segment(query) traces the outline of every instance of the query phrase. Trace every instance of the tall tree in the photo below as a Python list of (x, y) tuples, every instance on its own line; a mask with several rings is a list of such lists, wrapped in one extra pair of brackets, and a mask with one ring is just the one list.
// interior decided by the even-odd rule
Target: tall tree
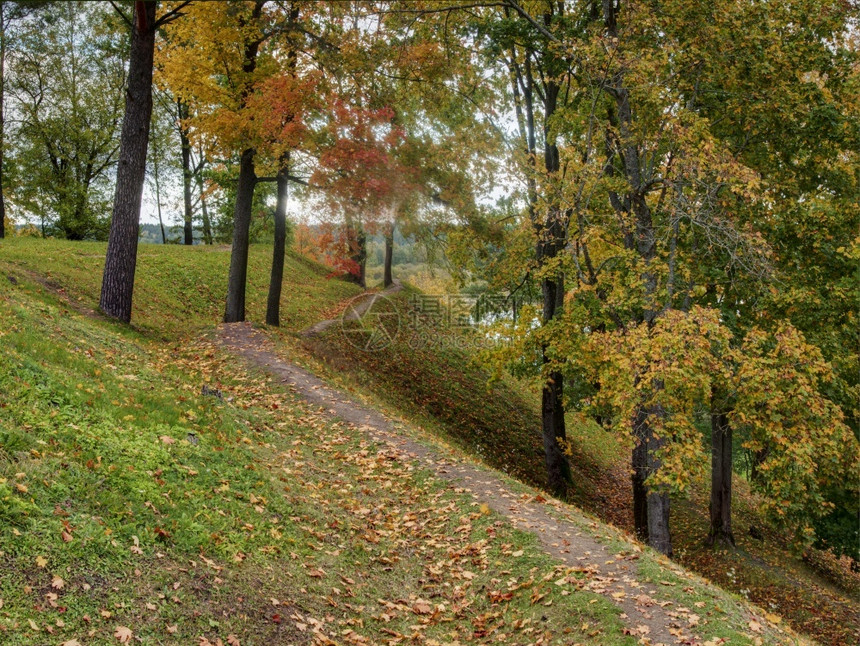
[(114, 204), (100, 298), (100, 309), (108, 315), (125, 322), (130, 322), (136, 264), (140, 214), (152, 109), (152, 85), (156, 31), (161, 26), (177, 18), (187, 2), (180, 3), (156, 20), (157, 2), (134, 2), (134, 12), (131, 18), (122, 14), (131, 31), (131, 44), (125, 114), (122, 127)]
[(7, 58), (7, 65), (12, 74), (5, 86), (15, 119), (16, 135), (10, 147), (15, 162), (6, 187), (13, 187), (16, 206), (23, 214), (41, 219), (43, 233), (62, 236), (70, 239), (105, 238), (107, 229), (106, 212), (118, 150), (118, 128), (122, 116), (125, 44), (117, 38), (111, 14), (100, 4), (70, 2), (44, 4), (19, 23), (16, 36), (20, 44)]

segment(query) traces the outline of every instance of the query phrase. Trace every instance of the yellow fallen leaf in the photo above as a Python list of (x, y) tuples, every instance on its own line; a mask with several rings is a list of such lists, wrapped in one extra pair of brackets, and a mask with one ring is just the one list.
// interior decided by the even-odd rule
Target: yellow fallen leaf
[(37, 556), (35, 560), (36, 564), (39, 568), (45, 568), (48, 562), (43, 556)]
[(775, 614), (770, 613), (766, 613), (765, 617), (768, 621), (774, 624), (777, 624), (781, 622), (781, 617)]

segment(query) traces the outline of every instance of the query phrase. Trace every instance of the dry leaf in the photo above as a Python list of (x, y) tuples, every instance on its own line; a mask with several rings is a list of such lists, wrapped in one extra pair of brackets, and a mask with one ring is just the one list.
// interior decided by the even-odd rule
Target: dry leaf
[(121, 643), (126, 643), (130, 642), (133, 636), (131, 629), (125, 626), (117, 626), (114, 633), (114, 637)]
[(59, 590), (63, 589), (65, 585), (65, 581), (60, 577), (58, 575), (54, 575), (51, 582), (51, 587)]

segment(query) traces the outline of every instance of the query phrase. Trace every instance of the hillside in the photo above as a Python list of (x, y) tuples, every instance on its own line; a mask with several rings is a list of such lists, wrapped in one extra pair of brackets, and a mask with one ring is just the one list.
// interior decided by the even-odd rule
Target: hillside
[[(543, 551), (537, 538), (421, 467), (379, 448), (358, 426), (344, 423), (295, 396), (278, 380), (239, 361), (219, 344), (213, 331), (221, 312), (228, 251), (161, 246), (141, 247), (133, 326), (116, 325), (95, 315), (103, 244), (14, 239), (0, 242), (0, 559), (0, 628), (3, 644), (106, 644), (138, 639), (143, 643), (339, 644), (388, 643), (635, 644), (644, 634), (631, 631), (611, 595), (594, 592), (590, 572), (567, 568)], [(296, 332), (339, 311), (358, 290), (298, 256), (289, 256), (285, 276), (283, 329), (268, 335), (276, 355), (298, 361), (404, 422), (404, 433), (459, 460), (469, 454), (524, 481), (505, 481), (528, 499), (540, 501), (540, 458), (532, 425), (531, 393), (515, 384), (499, 384), (488, 394), (485, 376), (457, 347), (414, 349), (404, 342), (382, 353), (359, 353), (333, 326), (323, 337), (303, 342)], [(849, 643), (856, 603), (798, 561), (767, 543), (770, 554), (743, 540), (737, 586), (756, 576), (790, 602), (759, 610), (635, 544), (623, 534), (559, 503), (548, 510), (608, 546), (619, 559), (635, 559), (640, 585), (654, 586), (657, 606), (667, 607), (706, 644), (800, 643), (777, 614), (811, 633), (816, 626), (788, 612), (807, 603), (797, 590), (805, 584), (819, 600), (821, 643)], [(574, 422), (581, 505), (594, 511), (622, 506), (624, 468), (600, 429)], [(251, 320), (262, 320), (268, 271), (267, 248), (252, 248), (248, 308)], [(682, 561), (708, 571), (694, 551), (697, 516), (691, 504), (681, 526)], [(716, 555), (711, 576), (727, 567), (729, 556)]]

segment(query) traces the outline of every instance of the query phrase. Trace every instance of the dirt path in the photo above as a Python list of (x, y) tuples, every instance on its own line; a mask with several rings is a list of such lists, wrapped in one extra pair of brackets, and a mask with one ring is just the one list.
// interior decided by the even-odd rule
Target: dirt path
[(642, 637), (642, 644), (690, 644), (701, 643), (672, 611), (672, 604), (658, 602), (654, 586), (638, 582), (635, 561), (615, 557), (612, 552), (573, 523), (553, 517), (542, 502), (513, 492), (500, 477), (470, 464), (451, 459), (403, 435), (393, 422), (380, 413), (357, 402), (342, 392), (332, 388), (310, 372), (278, 356), (269, 339), (245, 322), (220, 326), (219, 341), (228, 349), (251, 364), (278, 378), (300, 397), (323, 408), (329, 415), (356, 426), (375, 441), (390, 446), (406, 460), (415, 460), (440, 478), (467, 490), (479, 501), (509, 519), (517, 528), (535, 533), (547, 552), (572, 567), (582, 568), (590, 573), (587, 589), (605, 595), (623, 610), (622, 617), (632, 634)]

